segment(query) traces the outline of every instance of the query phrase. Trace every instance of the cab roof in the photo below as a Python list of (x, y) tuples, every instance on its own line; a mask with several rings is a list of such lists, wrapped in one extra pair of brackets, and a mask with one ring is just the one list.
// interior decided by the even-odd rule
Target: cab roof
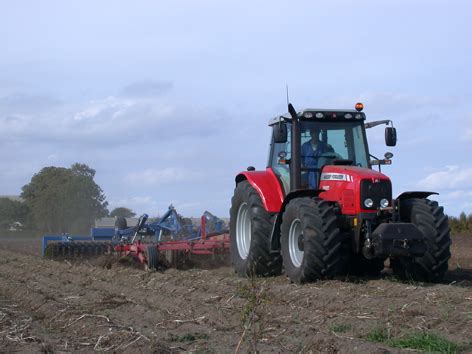
[[(365, 113), (350, 109), (331, 109), (311, 108), (307, 108), (297, 112), (298, 118), (309, 121), (346, 121), (361, 120), (365, 120)], [(288, 112), (281, 115), (276, 116), (269, 120), (269, 126), (273, 125), (277, 123), (281, 120), (283, 121), (290, 122), (292, 119)]]

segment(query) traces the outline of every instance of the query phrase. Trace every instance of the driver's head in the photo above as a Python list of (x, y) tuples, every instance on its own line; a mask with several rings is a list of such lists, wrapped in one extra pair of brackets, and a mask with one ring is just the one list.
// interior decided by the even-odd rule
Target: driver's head
[(320, 141), (319, 140), (319, 133), (320, 133), (319, 129), (315, 128), (311, 128), (310, 131), (310, 136), (311, 136), (313, 141), (316, 142)]

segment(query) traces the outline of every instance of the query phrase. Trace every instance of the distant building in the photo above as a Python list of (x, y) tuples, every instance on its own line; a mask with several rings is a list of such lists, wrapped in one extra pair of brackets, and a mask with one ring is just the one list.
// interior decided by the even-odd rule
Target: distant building
[[(98, 228), (113, 228), (115, 225), (115, 217), (103, 217), (105, 218), (97, 219), (95, 221), (95, 227)], [(126, 218), (127, 224), (130, 227), (136, 226), (138, 219), (139, 218)]]

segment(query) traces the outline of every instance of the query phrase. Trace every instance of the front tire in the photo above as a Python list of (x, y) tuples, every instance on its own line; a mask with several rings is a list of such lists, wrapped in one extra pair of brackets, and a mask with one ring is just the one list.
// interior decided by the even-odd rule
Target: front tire
[(343, 270), (344, 258), (342, 252), (342, 236), (337, 225), (337, 219), (333, 207), (327, 202), (321, 199), (299, 198), (290, 201), (284, 213), (281, 228), (281, 244), (284, 268), (291, 281), (298, 283), (303, 283), (323, 279), (332, 278), (340, 274)]
[(233, 267), (238, 274), (242, 276), (270, 276), (279, 275), (281, 272), (282, 261), (279, 253), (271, 253), (269, 247), (269, 238), (272, 228), (272, 220), (271, 215), (267, 212), (257, 191), (252, 187), (248, 181), (243, 181), (237, 184), (232, 201), (232, 206), (230, 210), (230, 247), (231, 259)]
[(447, 216), (443, 213), (443, 208), (439, 206), (437, 202), (426, 199), (419, 199), (413, 198), (402, 201), (400, 205), (400, 217), (403, 222), (410, 222), (417, 226), (424, 236), (426, 241), (426, 253), (421, 257), (398, 257), (391, 260), (391, 267), (395, 275), (404, 280), (409, 280), (431, 282), (437, 282), (442, 280), (448, 268), (448, 261), (451, 255), (450, 252), (451, 239)]

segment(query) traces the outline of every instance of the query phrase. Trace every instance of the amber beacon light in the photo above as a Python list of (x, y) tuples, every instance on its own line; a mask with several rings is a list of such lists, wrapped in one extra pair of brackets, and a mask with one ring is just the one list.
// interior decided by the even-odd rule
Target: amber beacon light
[(364, 107), (363, 103), (358, 102), (358, 103), (355, 104), (355, 108), (358, 112), (362, 111)]

